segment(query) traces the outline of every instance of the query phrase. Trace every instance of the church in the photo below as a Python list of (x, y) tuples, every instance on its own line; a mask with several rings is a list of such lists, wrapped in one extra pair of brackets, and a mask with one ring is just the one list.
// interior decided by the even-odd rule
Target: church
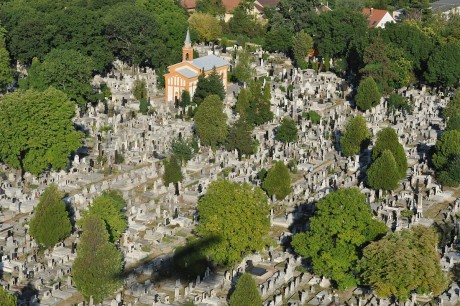
[(190, 34), (188, 30), (186, 36), (182, 53), (182, 62), (172, 65), (168, 67), (169, 72), (164, 75), (165, 79), (165, 94), (167, 102), (173, 102), (181, 99), (182, 91), (187, 90), (192, 98), (194, 95), (200, 74), (204, 72), (205, 75), (210, 74), (215, 66), (218, 74), (221, 76), (225, 90), (227, 90), (227, 74), (229, 63), (226, 61), (212, 54), (194, 59), (193, 56), (193, 50), (190, 38)]

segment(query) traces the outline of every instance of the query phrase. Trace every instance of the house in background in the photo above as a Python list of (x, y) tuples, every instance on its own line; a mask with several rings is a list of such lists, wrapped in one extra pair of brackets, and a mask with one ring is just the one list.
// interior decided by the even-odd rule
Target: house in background
[(385, 28), (385, 24), (389, 22), (390, 22), (394, 23), (395, 21), (391, 14), (386, 10), (383, 10), (371, 8), (364, 8), (362, 11), (363, 14), (367, 16), (368, 20), (368, 25), (369, 27), (380, 28)]
[(438, 0), (440, 1), (433, 2), (431, 5), (431, 10), (435, 13), (440, 13), (446, 18), (447, 18), (452, 14), (460, 15), (460, 0)]
[(191, 97), (194, 95), (200, 74), (209, 75), (215, 67), (217, 73), (221, 76), (225, 90), (227, 90), (227, 74), (229, 63), (226, 61), (212, 54), (194, 59), (193, 56), (193, 51), (189, 31), (187, 32), (182, 54), (182, 62), (172, 65), (168, 67), (169, 72), (164, 75), (165, 79), (165, 96), (167, 102), (173, 102), (181, 100), (182, 91), (185, 90), (189, 92)]

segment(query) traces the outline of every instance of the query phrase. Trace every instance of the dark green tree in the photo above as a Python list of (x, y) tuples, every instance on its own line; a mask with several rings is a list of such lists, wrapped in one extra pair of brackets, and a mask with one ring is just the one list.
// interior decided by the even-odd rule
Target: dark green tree
[(356, 104), (360, 110), (365, 111), (370, 109), (380, 103), (381, 94), (376, 83), (372, 77), (367, 77), (360, 82), (355, 98)]
[(10, 60), (11, 62), (10, 56), (8, 51), (5, 47), (4, 40), (4, 35), (3, 30), (5, 29), (0, 26), (0, 92), (3, 92), (6, 88), (6, 87), (12, 83), (13, 79), (13, 70), (11, 69)]
[(354, 287), (358, 284), (357, 265), (361, 251), (369, 242), (377, 239), (386, 233), (387, 229), (384, 224), (373, 219), (373, 214), (365, 199), (365, 195), (355, 188), (349, 188), (336, 190), (317, 202), (315, 215), (310, 218), (309, 231), (294, 235), (292, 245), (295, 251), (309, 260), (313, 267), (315, 274), (322, 275), (332, 280), (335, 287), (343, 289)]
[(345, 156), (353, 156), (359, 153), (364, 147), (368, 145), (370, 138), (371, 134), (367, 126), (367, 123), (363, 116), (358, 115), (358, 116), (351, 118), (348, 122), (345, 128), (343, 135), (340, 139), (340, 144), (342, 151)]
[(105, 192), (101, 195), (95, 198), (92, 205), (89, 210), (84, 217), (85, 219), (91, 216), (96, 216), (104, 222), (109, 235), (110, 242), (116, 242), (120, 237), (127, 227), (127, 219), (123, 211), (125, 208), (126, 204), (120, 193), (116, 191), (108, 191), (110, 192)]
[(17, 300), (16, 296), (13, 295), (8, 293), (3, 287), (0, 287), (0, 305), (5, 306), (16, 306), (17, 304)]
[(149, 104), (148, 100), (144, 98), (141, 98), (139, 104), (139, 112), (143, 114), (143, 115), (147, 115), (149, 108), (150, 105)]
[(235, 108), (236, 108), (236, 110), (240, 115), (240, 117), (246, 117), (249, 108), (251, 95), (250, 91), (246, 88), (242, 88), (239, 93), (238, 96)]
[(313, 46), (313, 41), (312, 37), (303, 30), (299, 31), (301, 32), (296, 33), (293, 37), (292, 49), (295, 61), (296, 61), (297, 66), (301, 66), (306, 60), (304, 59), (308, 56), (309, 51)]
[(460, 153), (459, 153), (451, 159), (448, 163), (444, 168), (445, 170), (439, 172), (438, 175), (439, 182), (443, 185), (449, 186), (452, 187), (458, 187), (460, 183)]
[(193, 98), (193, 102), (199, 106), (203, 100), (207, 97), (211, 95), (217, 95), (222, 102), (225, 97), (225, 89), (223, 85), (222, 80), (220, 76), (217, 72), (215, 67), (212, 72), (207, 76), (204, 75), (204, 73), (199, 76), (197, 86)]
[(263, 181), (262, 187), (267, 193), (269, 197), (275, 196), (277, 200), (282, 200), (292, 191), (291, 184), (291, 179), (288, 167), (284, 163), (280, 161), (274, 164), (268, 171), (267, 175)]
[(252, 276), (248, 273), (244, 273), (238, 280), (236, 287), (234, 291), (230, 297), (229, 306), (259, 306), (263, 303), (258, 290), (256, 283)]
[[(199, 201), (197, 207), (199, 219), (199, 223), (196, 227), (196, 234), (204, 239), (209, 239), (214, 242), (207, 247), (207, 253), (216, 263), (229, 267), (238, 262), (245, 256), (255, 251), (261, 250), (266, 244), (265, 236), (267, 235), (270, 227), (269, 214), (269, 208), (266, 195), (260, 188), (251, 186), (248, 184), (240, 184), (224, 180), (218, 180), (210, 184), (206, 194)], [(244, 218), (245, 222), (241, 222)]]
[(254, 153), (255, 149), (254, 141), (251, 135), (252, 131), (252, 127), (241, 117), (230, 129), (225, 144), (225, 148), (229, 151), (237, 150), (239, 159), (241, 159), (242, 155), (250, 155)]
[(270, 52), (277, 52), (275, 51), (286, 53), (291, 49), (292, 45), (292, 34), (289, 29), (283, 26), (278, 27), (273, 27), (265, 34), (264, 45), (264, 49)]
[(406, 176), (407, 167), (408, 167), (406, 154), (403, 146), (399, 142), (398, 137), (394, 129), (390, 127), (388, 127), (381, 130), (377, 133), (377, 139), (373, 148), (372, 155), (372, 159), (375, 161), (385, 150), (389, 150), (392, 154), (394, 158), (396, 163), (399, 176), (399, 180)]
[(407, 112), (411, 112), (413, 107), (409, 104), (408, 100), (400, 95), (396, 94), (392, 94), (391, 93), (387, 100), (387, 105), (389, 110), (402, 110)]
[(29, 233), (36, 241), (39, 244), (49, 248), (53, 247), (55, 244), (69, 236), (72, 230), (72, 225), (70, 221), (66, 206), (62, 199), (63, 195), (58, 189), (56, 185), (51, 185), (46, 188), (43, 194), (41, 195), (39, 203), (34, 210), (34, 214), (29, 225)]
[(164, 163), (164, 168), (163, 181), (166, 186), (168, 186), (172, 183), (175, 184), (183, 180), (183, 175), (181, 169), (181, 167), (176, 157), (174, 155), (169, 158), (169, 160), (164, 160), (163, 165)]
[(452, 41), (435, 48), (427, 62), (427, 69), (425, 73), (425, 78), (427, 82), (435, 86), (452, 87), (458, 86), (460, 79), (460, 43)]
[(241, 1), (235, 9), (233, 9), (233, 14), (232, 18), (228, 21), (228, 27), (231, 33), (237, 35), (243, 35), (247, 37), (253, 38), (258, 37), (264, 35), (264, 28), (262, 24), (252, 12), (254, 8), (254, 3), (250, 1)]
[(236, 64), (234, 73), (236, 78), (241, 82), (245, 84), (249, 82), (253, 78), (254, 74), (254, 70), (251, 66), (253, 59), (248, 49), (246, 48), (241, 51), (238, 52), (237, 64)]
[(384, 238), (368, 245), (364, 250), (360, 265), (365, 283), (371, 285), (379, 297), (386, 298), (395, 297), (401, 302), (408, 300), (414, 291), (420, 294), (428, 294), (439, 295), (447, 288), (448, 282), (446, 276), (441, 270), (439, 254), (436, 249), (438, 242), (438, 236), (433, 228), (429, 228), (422, 226), (417, 226), (410, 229), (405, 229), (388, 235)]
[(277, 128), (276, 132), (275, 139), (284, 143), (296, 142), (298, 138), (298, 133), (297, 126), (294, 120), (293, 120), (289, 118), (283, 118), (281, 125)]
[(449, 117), (449, 119), (447, 120), (446, 129), (444, 130), (448, 131), (452, 130), (456, 130), (460, 131), (460, 113), (456, 114), (452, 115), (454, 116)]
[[(247, 112), (246, 118), (248, 122), (253, 125), (260, 125), (265, 123), (273, 119), (273, 114), (270, 108), (271, 107), (270, 100), (267, 100), (268, 96), (263, 91), (261, 82), (259, 81), (252, 80), (249, 85), (250, 94), (249, 105)], [(265, 86), (269, 86), (268, 84)]]
[(442, 114), (445, 121), (446, 121), (451, 117), (455, 115), (460, 115), (460, 90), (457, 90), (454, 96), (448, 102)]
[(460, 154), (460, 131), (454, 130), (444, 132), (441, 136), (441, 138), (437, 140), (435, 147), (436, 151), (433, 155), (432, 160), (433, 163), (438, 170), (442, 170), (448, 163), (451, 160), (457, 155)]
[(181, 165), (185, 165), (189, 160), (191, 160), (196, 152), (194, 148), (194, 143), (197, 140), (193, 139), (189, 139), (179, 138), (173, 140), (171, 146), (171, 150), (174, 155)]
[(398, 183), (400, 176), (398, 171), (396, 162), (391, 151), (385, 150), (380, 155), (372, 164), (367, 171), (368, 183), (373, 189), (392, 190), (396, 189), (398, 187)]
[(43, 92), (32, 90), (17, 92), (3, 96), (0, 105), (0, 159), (10, 167), (27, 171), (37, 175), (51, 167), (55, 169), (65, 169), (68, 163), (68, 156), (79, 147), (83, 137), (82, 133), (76, 131), (72, 119), (75, 113), (75, 104), (68, 100), (67, 96), (59, 90), (51, 88)]
[(184, 109), (191, 104), (191, 99), (189, 91), (185, 90), (183, 90), (181, 96), (180, 106)]
[(223, 104), (218, 95), (209, 95), (200, 105), (197, 110), (194, 118), (195, 120), (195, 128), (202, 144), (210, 146), (214, 148), (218, 145), (224, 143), (228, 134), (227, 115), (223, 111)]
[(78, 290), (87, 301), (92, 297), (95, 303), (100, 303), (109, 295), (122, 286), (122, 280), (121, 276), (122, 268), (122, 255), (113, 244), (109, 242), (109, 236), (104, 223), (99, 217), (92, 215), (85, 218), (82, 228), (83, 232), (80, 239), (77, 250), (77, 256), (72, 267), (72, 277)]

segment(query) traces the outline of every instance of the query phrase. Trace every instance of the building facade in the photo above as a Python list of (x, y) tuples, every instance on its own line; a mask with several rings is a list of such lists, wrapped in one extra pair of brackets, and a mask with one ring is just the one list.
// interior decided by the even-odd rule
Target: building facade
[(212, 54), (194, 59), (193, 56), (193, 50), (188, 30), (187, 33), (182, 52), (182, 62), (172, 65), (168, 67), (169, 72), (164, 75), (165, 79), (165, 96), (167, 102), (172, 102), (179, 101), (184, 90), (189, 91), (191, 98), (194, 95), (200, 74), (209, 75), (215, 67), (217, 73), (221, 76), (225, 90), (227, 90), (227, 74), (229, 66), (228, 62)]

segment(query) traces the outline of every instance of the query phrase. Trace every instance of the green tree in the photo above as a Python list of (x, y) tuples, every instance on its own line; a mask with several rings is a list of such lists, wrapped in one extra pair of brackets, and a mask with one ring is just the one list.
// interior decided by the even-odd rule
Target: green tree
[(446, 122), (450, 117), (451, 117), (457, 114), (458, 115), (460, 115), (460, 90), (457, 90), (454, 96), (448, 102), (443, 112), (443, 117)]
[(445, 131), (456, 130), (460, 131), (460, 113), (456, 114), (448, 118), (446, 126)]
[(90, 216), (96, 216), (104, 222), (109, 235), (110, 242), (116, 242), (120, 237), (127, 227), (128, 223), (125, 215), (123, 211), (125, 208), (126, 204), (120, 193), (116, 191), (111, 191), (109, 192), (105, 192), (101, 195), (95, 198), (92, 205), (87, 213), (84, 218), (86, 219)]
[(319, 124), (321, 120), (321, 115), (316, 112), (317, 111), (310, 110), (307, 114), (306, 112), (306, 117), (314, 124)]
[(225, 13), (225, 8), (222, 3), (222, 0), (198, 0), (196, 4), (196, 6), (195, 11), (209, 14), (213, 16), (223, 16)]
[(181, 169), (181, 167), (176, 157), (174, 155), (169, 158), (169, 160), (164, 160), (163, 165), (164, 163), (164, 168), (163, 181), (166, 186), (169, 186), (171, 182), (172, 183), (175, 184), (183, 180), (183, 175)]
[(445, 170), (439, 172), (438, 175), (439, 182), (443, 185), (449, 186), (452, 187), (458, 187), (460, 183), (460, 153), (459, 153), (451, 159), (448, 163), (444, 168)]
[(58, 170), (67, 167), (69, 155), (79, 147), (83, 137), (82, 133), (76, 131), (72, 119), (75, 113), (75, 104), (70, 102), (65, 94), (58, 90), (51, 88), (43, 92), (32, 90), (16, 92), (3, 96), (0, 105), (0, 159), (12, 168), (20, 169), (37, 175), (51, 167)]
[(199, 76), (196, 89), (193, 98), (193, 102), (199, 106), (203, 100), (207, 97), (211, 95), (217, 95), (222, 102), (225, 97), (225, 89), (221, 78), (214, 67), (213, 71), (206, 77), (204, 73)]
[(363, 252), (363, 257), (360, 264), (364, 281), (371, 286), (380, 297), (387, 298), (394, 296), (400, 301), (405, 302), (411, 296), (411, 292), (415, 291), (420, 294), (432, 294), (436, 296), (442, 293), (447, 287), (447, 279), (441, 269), (439, 255), (436, 249), (438, 238), (434, 229), (421, 226), (417, 226), (410, 229), (405, 229), (388, 235), (379, 241), (373, 242), (366, 247)]
[(368, 183), (373, 189), (392, 190), (396, 189), (398, 187), (398, 183), (400, 176), (398, 171), (396, 162), (391, 151), (386, 150), (375, 160), (367, 171)]
[(370, 109), (380, 103), (381, 93), (380, 93), (377, 85), (372, 77), (368, 77), (360, 82), (355, 98), (356, 104), (360, 110), (365, 111)]
[(254, 70), (251, 66), (253, 59), (248, 49), (247, 50), (246, 48), (241, 51), (238, 52), (237, 64), (236, 64), (234, 73), (236, 78), (241, 82), (245, 84), (247, 83), (253, 78), (254, 74)]
[(408, 100), (400, 95), (392, 93), (388, 98), (387, 101), (388, 109), (391, 110), (402, 110), (407, 112), (411, 112), (413, 107), (409, 104)]
[(56, 185), (51, 185), (46, 188), (43, 194), (41, 195), (40, 200), (34, 211), (34, 215), (30, 221), (29, 227), (31, 236), (36, 240), (38, 244), (45, 246), (46, 248), (50, 248), (70, 235), (72, 227), (66, 207), (66, 206), (62, 199), (63, 195), (58, 189)]
[(389, 150), (392, 154), (394, 158), (396, 163), (399, 176), (400, 180), (406, 176), (407, 167), (408, 167), (406, 154), (403, 146), (399, 142), (398, 137), (394, 129), (390, 127), (388, 127), (381, 130), (377, 133), (377, 139), (373, 148), (372, 155), (372, 159), (375, 161), (385, 150)]
[(273, 27), (265, 34), (264, 45), (264, 50), (271, 52), (277, 52), (275, 51), (286, 53), (291, 49), (292, 45), (292, 34), (287, 27), (283, 26), (278, 27)]
[(229, 151), (237, 150), (239, 159), (241, 159), (242, 155), (250, 155), (254, 153), (255, 149), (254, 141), (251, 135), (252, 131), (252, 127), (242, 118), (241, 118), (231, 127), (225, 143), (225, 148)]
[(174, 155), (181, 165), (185, 165), (188, 161), (192, 159), (195, 153), (194, 145), (195, 139), (189, 139), (179, 138), (173, 140), (171, 146), (171, 150)]
[(370, 138), (371, 134), (367, 126), (366, 120), (360, 114), (358, 116), (351, 118), (348, 122), (345, 128), (343, 135), (340, 139), (340, 144), (342, 151), (345, 156), (353, 156), (359, 153), (364, 147), (368, 145)]
[[(240, 184), (224, 180), (218, 180), (210, 184), (206, 194), (199, 201), (197, 207), (199, 218), (199, 223), (196, 227), (196, 234), (204, 239), (216, 240), (206, 249), (209, 256), (217, 263), (229, 267), (238, 262), (245, 256), (255, 251), (260, 251), (266, 244), (265, 237), (268, 233), (270, 222), (268, 217), (269, 213), (269, 208), (266, 196), (260, 188), (251, 186), (248, 184)], [(240, 221), (245, 219), (245, 223)]]
[(312, 37), (303, 30), (301, 30), (301, 31), (295, 34), (293, 38), (292, 48), (294, 56), (297, 66), (299, 66), (303, 63), (304, 63), (309, 51), (313, 46), (313, 41)]
[(220, 25), (219, 20), (212, 15), (208, 13), (200, 13), (198, 12), (191, 15), (189, 19), (189, 23), (191, 28), (198, 33), (200, 41), (207, 42), (212, 42), (216, 40), (221, 36), (222, 30), (221, 23)]
[(146, 99), (147, 97), (147, 92), (146, 81), (143, 79), (136, 79), (134, 82), (133, 95), (136, 100)]
[(288, 167), (282, 162), (278, 161), (269, 169), (266, 177), (263, 182), (262, 187), (267, 193), (269, 197), (275, 196), (279, 200), (283, 199), (292, 191), (291, 184), (291, 179)]
[[(50, 86), (52, 86), (64, 92), (71, 100), (75, 101), (84, 109), (87, 103), (93, 99), (93, 89), (90, 83), (93, 70), (93, 64), (91, 58), (74, 50), (53, 49), (45, 57), (43, 63), (39, 64), (36, 70), (29, 71), (29, 75), (23, 84), (28, 88), (43, 90)], [(34, 76), (34, 72), (39, 74)], [(45, 88), (41, 87), (45, 84)], [(38, 84), (40, 86), (34, 87)]]
[[(259, 81), (252, 80), (249, 85), (250, 95), (249, 103), (249, 107), (247, 111), (246, 118), (249, 123), (253, 125), (260, 125), (265, 123), (273, 119), (273, 114), (270, 108), (271, 106), (269, 97), (266, 93), (262, 88), (262, 83)], [(266, 87), (270, 85), (267, 84)]]
[(8, 293), (3, 287), (0, 287), (0, 305), (5, 306), (16, 306), (17, 304), (17, 300), (16, 296), (13, 295)]
[(141, 100), (140, 98), (139, 108), (139, 112), (143, 114), (143, 115), (147, 115), (149, 108), (150, 105), (149, 104), (148, 100), (144, 98), (142, 98)]
[(238, 96), (235, 108), (236, 108), (236, 110), (240, 115), (240, 117), (245, 117), (249, 108), (250, 102), (250, 93), (249, 89), (245, 88), (242, 88), (239, 93)]
[(210, 146), (214, 148), (219, 144), (224, 143), (228, 133), (227, 116), (223, 111), (223, 104), (218, 95), (210, 95), (200, 104), (195, 115), (195, 128), (202, 144)]
[(317, 202), (315, 215), (310, 218), (309, 231), (294, 235), (293, 239), (291, 244), (296, 252), (305, 257), (311, 262), (315, 274), (322, 275), (331, 279), (338, 288), (342, 289), (354, 287), (358, 284), (357, 271), (357, 265), (360, 253), (367, 243), (377, 239), (388, 231), (385, 224), (374, 220), (372, 212), (365, 200), (365, 195), (355, 188), (349, 188), (336, 190)]
[(241, 35), (252, 38), (259, 37), (264, 34), (264, 28), (262, 24), (252, 12), (255, 4), (251, 1), (240, 1), (237, 7), (233, 10), (233, 14), (232, 18), (228, 21), (228, 27), (231, 33), (237, 35)]
[(184, 109), (191, 104), (191, 99), (189, 91), (185, 90), (183, 90), (181, 96), (180, 106)]
[(283, 118), (281, 125), (277, 128), (276, 132), (275, 139), (284, 143), (296, 142), (298, 138), (298, 133), (297, 126), (294, 120), (293, 120), (289, 118)]
[(454, 87), (458, 86), (460, 79), (460, 43), (452, 41), (435, 48), (432, 54), (426, 63), (427, 67), (425, 74), (425, 78), (427, 82), (435, 86)]
[(436, 168), (439, 170), (443, 169), (454, 156), (460, 154), (460, 131), (454, 130), (444, 132), (441, 136), (441, 138), (437, 140), (435, 147), (436, 151), (433, 155), (432, 161)]
[(230, 298), (229, 305), (232, 306), (259, 306), (263, 303), (258, 290), (256, 283), (252, 276), (248, 273), (244, 273), (238, 280), (236, 287)]
[(80, 239), (77, 250), (77, 256), (72, 267), (72, 277), (77, 288), (86, 300), (89, 300), (92, 295), (95, 303), (99, 303), (109, 295), (119, 288), (122, 284), (121, 271), (122, 273), (122, 255), (113, 244), (109, 242), (109, 236), (104, 223), (99, 217), (92, 215), (85, 218), (82, 228), (83, 232)]
[[(10, 58), (8, 50), (6, 48), (0, 47), (0, 92), (3, 92), (6, 88), (6, 87), (12, 83), (13, 79), (13, 70), (11, 69), (10, 62)], [(1, 36), (0, 39), (1, 41)]]

